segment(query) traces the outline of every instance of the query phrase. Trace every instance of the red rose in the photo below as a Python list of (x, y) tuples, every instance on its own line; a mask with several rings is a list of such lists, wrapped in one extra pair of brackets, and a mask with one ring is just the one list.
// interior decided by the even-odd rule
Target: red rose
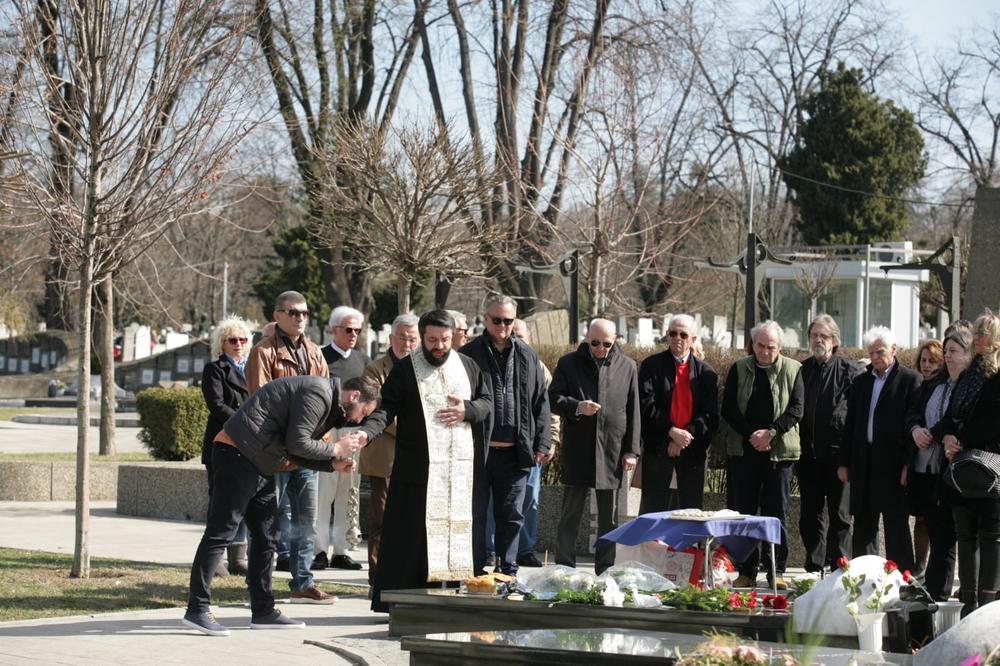
[(902, 574), (904, 581), (908, 583), (912, 582), (914, 578), (909, 570), (904, 570)]
[(746, 603), (746, 607), (752, 609), (758, 607), (758, 598), (756, 592), (751, 592), (748, 597)]
[(743, 607), (743, 601), (741, 595), (738, 593), (733, 593), (728, 596), (728, 601), (730, 609), (737, 609)]
[(845, 556), (841, 556), (837, 561), (837, 567), (845, 571), (848, 570), (850, 560)]
[(787, 597), (780, 595), (766, 595), (763, 600), (763, 604), (765, 608), (776, 610), (782, 610), (787, 609), (788, 605)]
[(895, 562), (891, 560), (887, 560), (884, 566), (884, 570), (887, 574), (898, 570), (898, 566)]

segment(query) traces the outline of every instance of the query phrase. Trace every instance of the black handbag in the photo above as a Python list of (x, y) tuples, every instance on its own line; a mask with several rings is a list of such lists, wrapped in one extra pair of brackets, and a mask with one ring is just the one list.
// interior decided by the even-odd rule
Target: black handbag
[(943, 477), (946, 484), (958, 491), (963, 498), (976, 499), (1000, 499), (1000, 455), (978, 449), (962, 450), (953, 458), (950, 464), (943, 472)]

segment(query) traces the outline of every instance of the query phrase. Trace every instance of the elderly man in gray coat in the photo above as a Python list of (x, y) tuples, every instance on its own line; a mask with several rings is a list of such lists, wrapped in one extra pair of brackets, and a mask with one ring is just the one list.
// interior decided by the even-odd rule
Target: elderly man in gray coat
[[(640, 449), (640, 414), (636, 364), (616, 344), (616, 326), (607, 319), (594, 319), (589, 329), (587, 342), (581, 344), (578, 350), (562, 357), (558, 362), (549, 391), (552, 412), (562, 417), (562, 473), (564, 488), (562, 511), (557, 534), (556, 562), (575, 567), (575, 543), (581, 515), (591, 488), (595, 489), (598, 508), (598, 532), (603, 535), (617, 527), (616, 497), (624, 471), (634, 469)], [(599, 574), (614, 564), (614, 545), (602, 541), (595, 554), (595, 570)]]

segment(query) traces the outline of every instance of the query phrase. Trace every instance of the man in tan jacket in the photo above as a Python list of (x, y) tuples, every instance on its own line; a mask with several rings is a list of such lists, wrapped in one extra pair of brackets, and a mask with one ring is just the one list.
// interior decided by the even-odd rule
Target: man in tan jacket
[[(273, 334), (264, 338), (251, 350), (246, 367), (246, 382), (250, 396), (268, 382), (284, 377), (306, 375), (329, 377), (328, 366), (318, 346), (306, 337), (305, 332), (309, 322), (310, 312), (304, 296), (297, 291), (285, 291), (277, 297), (273, 313), (275, 325)], [(278, 569), (282, 571), (286, 565), (292, 576), (291, 585), (291, 603), (332, 604), (337, 598), (317, 588), (311, 570), (315, 537), (315, 522), (317, 506), (317, 471), (301, 468), (275, 474), (278, 507), (282, 505), (283, 497), (287, 496), (291, 510), (291, 519), (286, 522), (283, 511), (278, 511), (281, 534), (278, 549)]]
[[(378, 562), (378, 552), (381, 539), (383, 519), (391, 472), (394, 460), (396, 427), (394, 423), (389, 425), (374, 442), (362, 449), (360, 459), (360, 473), (368, 478), (370, 490), (368, 539), (369, 585), (373, 585)], [(389, 338), (390, 347), (386, 354), (366, 367), (362, 378), (380, 389), (395, 363), (417, 348), (420, 342), (418, 330), (418, 319), (415, 315), (402, 314), (393, 321)]]

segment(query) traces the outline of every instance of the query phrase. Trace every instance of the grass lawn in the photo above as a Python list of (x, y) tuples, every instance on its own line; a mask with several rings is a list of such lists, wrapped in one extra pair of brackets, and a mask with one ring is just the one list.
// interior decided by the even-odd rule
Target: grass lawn
[[(13, 460), (31, 462), (43, 462), (76, 461), (76, 452), (17, 453), (0, 453), (0, 461), (9, 461)], [(100, 462), (155, 462), (148, 452), (129, 452), (119, 453), (112, 456), (101, 456), (95, 452), (91, 452), (90, 458), (91, 463)], [(91, 442), (92, 449), (97, 449), (96, 442)]]
[[(0, 548), (0, 622), (50, 617), (186, 606), (190, 569), (152, 563), (96, 558), (91, 559), (91, 577), (87, 579), (69, 578), (72, 556), (35, 551)], [(228, 576), (214, 580), (212, 588), (214, 604), (241, 603), (248, 601), (248, 594), (243, 576)], [(364, 595), (368, 590), (363, 586), (328, 584), (321, 585), (328, 592), (339, 595)], [(281, 585), (275, 585), (275, 598), (287, 598), (289, 592)]]

